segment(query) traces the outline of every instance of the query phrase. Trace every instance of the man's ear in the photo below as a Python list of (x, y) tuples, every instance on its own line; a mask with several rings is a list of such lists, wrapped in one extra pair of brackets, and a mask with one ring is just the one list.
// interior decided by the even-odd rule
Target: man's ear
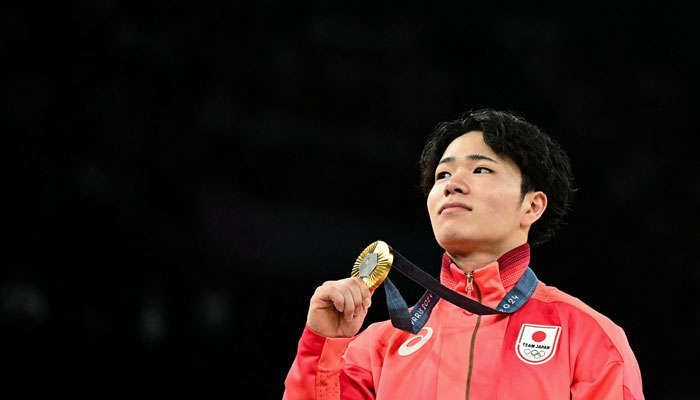
[(529, 227), (541, 217), (545, 210), (547, 205), (547, 196), (541, 191), (533, 191), (526, 194), (522, 204), (524, 212), (521, 221), (521, 227)]

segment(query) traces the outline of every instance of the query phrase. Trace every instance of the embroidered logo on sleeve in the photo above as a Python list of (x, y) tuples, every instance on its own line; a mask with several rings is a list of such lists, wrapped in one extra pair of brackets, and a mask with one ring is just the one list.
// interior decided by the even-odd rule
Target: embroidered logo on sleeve
[(528, 324), (523, 324), (517, 339), (515, 347), (515, 351), (517, 355), (523, 362), (535, 365), (544, 363), (552, 359), (556, 351), (561, 330), (561, 326), (548, 326)]
[[(431, 337), (433, 333), (433, 329), (429, 327), (425, 327), (421, 329), (421, 333), (424, 329), (426, 332), (425, 336), (419, 334), (410, 338), (402, 344), (397, 353), (401, 356), (407, 356), (412, 354), (422, 347)], [(417, 342), (416, 339), (420, 339)]]

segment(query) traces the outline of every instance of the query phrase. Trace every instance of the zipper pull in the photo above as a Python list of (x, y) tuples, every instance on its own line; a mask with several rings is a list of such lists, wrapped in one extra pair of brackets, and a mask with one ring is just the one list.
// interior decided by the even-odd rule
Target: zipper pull
[(473, 272), (469, 272), (465, 274), (467, 279), (467, 283), (466, 288), (467, 297), (470, 297), (471, 299), (471, 293), (473, 289)]

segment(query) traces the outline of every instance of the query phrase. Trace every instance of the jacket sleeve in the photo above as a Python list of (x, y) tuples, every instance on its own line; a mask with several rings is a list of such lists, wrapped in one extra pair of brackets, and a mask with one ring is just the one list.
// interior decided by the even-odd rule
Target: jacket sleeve
[(346, 366), (343, 357), (348, 345), (356, 338), (328, 338), (314, 332), (306, 326), (299, 342), (297, 354), (285, 381), (284, 400), (308, 399), (321, 400), (356, 399), (375, 399), (371, 386), (372, 378), (370, 371), (354, 366)]
[(639, 367), (622, 329), (612, 324), (606, 326), (599, 325), (587, 333), (587, 338), (583, 339), (575, 360), (571, 391), (571, 400), (643, 400), (641, 376)]

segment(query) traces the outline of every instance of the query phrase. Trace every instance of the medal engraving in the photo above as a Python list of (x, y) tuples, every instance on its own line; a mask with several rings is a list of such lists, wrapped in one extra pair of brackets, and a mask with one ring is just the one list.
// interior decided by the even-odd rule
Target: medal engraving
[(367, 278), (373, 272), (377, 265), (377, 253), (370, 253), (365, 256), (360, 265), (359, 270), (359, 277), (363, 278)]

